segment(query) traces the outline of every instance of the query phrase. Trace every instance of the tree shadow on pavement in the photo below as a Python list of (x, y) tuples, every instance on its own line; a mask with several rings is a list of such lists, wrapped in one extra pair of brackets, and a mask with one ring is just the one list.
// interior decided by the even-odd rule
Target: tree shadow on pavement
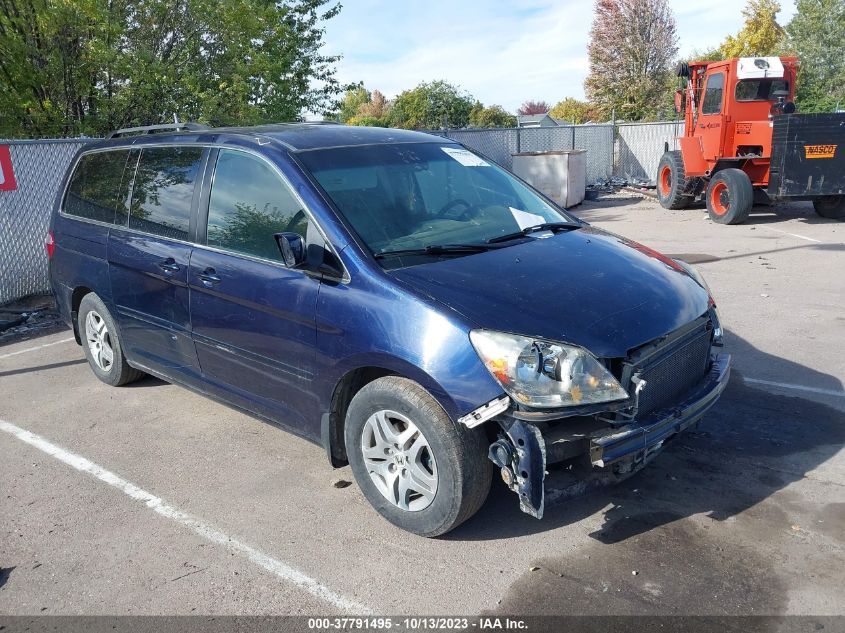
[[(568, 526), (603, 511), (603, 526), (589, 536), (601, 543), (617, 543), (675, 521), (701, 513), (721, 522), (749, 509), (811, 472), (836, 455), (845, 444), (845, 412), (813, 400), (776, 394), (747, 386), (736, 370), (720, 400), (697, 427), (675, 437), (655, 459), (633, 477), (615, 485), (592, 484), (583, 492), (571, 487), (571, 474), (562, 479), (553, 469), (546, 482), (547, 495), (556, 500), (546, 506), (544, 519), (537, 520), (519, 511), (517, 498), (497, 478), (487, 502), (477, 515), (443, 538), (460, 541), (486, 540), (518, 537)], [(764, 353), (735, 335), (731, 337), (731, 354), (753, 358), (763, 366), (777, 366), (782, 375), (793, 376), (796, 383), (841, 390), (840, 380), (789, 360)], [(567, 493), (567, 486), (578, 492)]]

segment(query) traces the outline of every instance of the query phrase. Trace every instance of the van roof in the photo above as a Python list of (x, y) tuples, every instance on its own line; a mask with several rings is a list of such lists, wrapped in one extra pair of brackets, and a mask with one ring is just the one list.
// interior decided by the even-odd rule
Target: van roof
[(333, 147), (379, 144), (453, 142), (438, 135), (401, 129), (349, 126), (340, 124), (282, 123), (243, 127), (225, 127), (201, 129), (185, 129), (132, 136), (120, 136), (102, 141), (99, 146), (106, 147), (166, 143), (185, 143), (211, 141), (223, 136), (259, 137), (276, 141), (292, 151), (303, 151)]

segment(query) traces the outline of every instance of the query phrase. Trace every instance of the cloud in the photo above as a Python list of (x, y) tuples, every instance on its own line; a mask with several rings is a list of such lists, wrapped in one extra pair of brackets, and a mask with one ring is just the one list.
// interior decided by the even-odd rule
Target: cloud
[[(326, 25), (326, 53), (344, 55), (338, 66), (338, 78), (344, 82), (363, 81), (368, 88), (382, 90), (389, 98), (424, 81), (442, 79), (459, 85), (486, 104), (498, 103), (513, 112), (524, 100), (543, 100), (554, 103), (568, 96), (583, 98), (583, 83), (588, 71), (587, 46), (594, 3), (581, 0), (518, 0), (507, 2), (495, 0), (405, 0), (399, 2), (384, 0), (347, 0), (340, 15)], [(686, 54), (718, 45), (726, 35), (737, 31), (742, 23), (741, 10), (743, 3), (737, 0), (669, 0), (677, 19), (681, 53)], [(793, 14), (792, 6), (779, 17)]]

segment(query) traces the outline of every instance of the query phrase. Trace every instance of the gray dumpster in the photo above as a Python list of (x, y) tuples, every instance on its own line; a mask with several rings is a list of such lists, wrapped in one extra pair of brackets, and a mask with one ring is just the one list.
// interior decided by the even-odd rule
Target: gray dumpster
[(585, 197), (586, 177), (586, 150), (576, 149), (572, 150), (541, 152), (525, 152), (514, 154), (512, 172), (565, 208), (581, 203)]

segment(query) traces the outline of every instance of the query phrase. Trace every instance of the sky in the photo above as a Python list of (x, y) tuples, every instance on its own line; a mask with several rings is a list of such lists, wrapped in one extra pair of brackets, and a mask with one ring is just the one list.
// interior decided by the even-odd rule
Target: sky
[[(337, 76), (342, 83), (363, 81), (368, 90), (379, 89), (389, 98), (424, 81), (441, 79), (460, 86), (486, 105), (499, 104), (513, 113), (525, 100), (544, 100), (552, 105), (566, 97), (584, 98), (583, 83), (588, 71), (587, 46), (593, 6), (592, 0), (344, 0), (341, 14), (326, 23), (324, 53), (342, 55)], [(743, 0), (668, 0), (676, 18), (681, 56), (711, 48), (741, 28)], [(793, 0), (781, 0), (780, 24), (787, 23), (794, 13)]]

